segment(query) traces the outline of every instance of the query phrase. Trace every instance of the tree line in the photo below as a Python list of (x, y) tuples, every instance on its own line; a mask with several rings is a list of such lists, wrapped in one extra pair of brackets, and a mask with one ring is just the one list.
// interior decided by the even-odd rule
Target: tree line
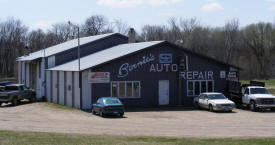
[[(275, 23), (260, 22), (242, 27), (241, 28), (238, 19), (233, 19), (228, 21), (221, 27), (212, 27), (203, 25), (197, 18), (190, 18), (186, 19), (182, 18), (169, 18), (166, 24), (152, 25), (148, 24), (143, 26), (140, 32), (137, 33), (137, 39), (140, 41), (166, 40), (219, 60), (228, 63), (244, 68), (241, 74), (241, 79), (269, 79), (275, 77), (275, 59), (273, 55), (275, 54)], [(17, 70), (16, 63), (16, 58), (23, 55), (64, 42), (73, 39), (77, 37), (77, 29), (80, 28), (80, 37), (90, 36), (107, 33), (116, 32), (126, 35), (130, 27), (124, 20), (117, 20), (109, 21), (104, 15), (92, 15), (85, 20), (83, 24), (75, 24), (68, 28), (68, 22), (59, 23), (55, 24), (49, 29), (46, 32), (40, 29), (34, 30), (29, 30), (29, 28), (23, 24), (21, 20), (17, 20), (13, 18), (9, 18), (5, 21), (0, 21), (0, 77), (14, 77)]]

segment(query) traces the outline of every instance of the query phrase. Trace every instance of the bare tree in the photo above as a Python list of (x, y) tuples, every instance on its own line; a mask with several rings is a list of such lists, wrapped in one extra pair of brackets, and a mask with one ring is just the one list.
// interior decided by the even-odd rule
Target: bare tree
[(17, 56), (23, 55), (24, 48), (25, 44), (27, 29), (27, 27), (23, 25), (21, 21), (20, 20), (16, 20), (10, 17), (7, 21), (0, 23), (0, 75), (8, 76), (9, 77), (14, 75), (15, 61)]
[(226, 63), (229, 63), (231, 59), (232, 55), (237, 48), (238, 42), (240, 40), (239, 35), (239, 20), (237, 19), (233, 19), (225, 24), (223, 32), (224, 42), (225, 55), (225, 59)]
[(100, 34), (104, 32), (105, 30), (106, 25), (107, 27), (108, 22), (107, 18), (105, 16), (101, 15), (94, 15), (90, 17), (86, 19), (86, 20), (83, 26), (82, 27), (83, 34), (88, 35), (86, 36), (91, 36)]

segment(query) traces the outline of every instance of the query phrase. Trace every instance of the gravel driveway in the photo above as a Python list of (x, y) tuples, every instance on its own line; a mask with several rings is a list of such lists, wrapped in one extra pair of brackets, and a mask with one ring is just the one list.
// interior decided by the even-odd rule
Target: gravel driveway
[(275, 112), (253, 112), (246, 110), (235, 109), (232, 113), (214, 113), (202, 110), (178, 111), (156, 111), (134, 112), (126, 112), (125, 118), (120, 118), (112, 117), (104, 118), (80, 111), (71, 111), (58, 109), (46, 106), (40, 103), (34, 103), (32, 104), (25, 104), (13, 107), (4, 106), (0, 107), (0, 130), (31, 131), (47, 132), (70, 133), (74, 133), (96, 135), (129, 136), (155, 136), (178, 137), (196, 137), (205, 138), (220, 137), (224, 138), (231, 137), (275, 137)]

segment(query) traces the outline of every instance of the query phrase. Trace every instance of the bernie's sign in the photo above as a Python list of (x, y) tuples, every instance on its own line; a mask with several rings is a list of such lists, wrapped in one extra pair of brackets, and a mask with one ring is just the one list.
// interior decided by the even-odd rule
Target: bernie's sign
[(155, 56), (151, 54), (148, 56), (144, 56), (141, 58), (143, 59), (138, 62), (134, 64), (125, 63), (120, 66), (119, 70), (118, 77), (121, 78), (128, 76), (129, 72), (130, 72), (137, 69), (142, 67), (143, 65), (153, 61), (155, 60)]

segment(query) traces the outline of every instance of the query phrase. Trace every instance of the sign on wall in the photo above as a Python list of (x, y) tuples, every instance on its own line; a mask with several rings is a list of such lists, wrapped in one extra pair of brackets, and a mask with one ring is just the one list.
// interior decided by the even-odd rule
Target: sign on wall
[(108, 72), (90, 72), (88, 76), (88, 82), (91, 83), (109, 83), (110, 81), (110, 73)]
[(220, 77), (221, 79), (225, 79), (226, 77), (226, 72), (224, 71), (220, 71)]
[(163, 64), (167, 63), (171, 64), (172, 62), (172, 54), (170, 53), (162, 53), (164, 54), (160, 54), (159, 57), (159, 63)]
[(181, 72), (180, 75), (183, 79), (190, 80), (213, 80), (214, 78), (214, 72), (212, 71), (187, 71), (185, 72)]
[(227, 80), (234, 81), (238, 81), (238, 75), (236, 71), (229, 71), (227, 75), (226, 81)]

